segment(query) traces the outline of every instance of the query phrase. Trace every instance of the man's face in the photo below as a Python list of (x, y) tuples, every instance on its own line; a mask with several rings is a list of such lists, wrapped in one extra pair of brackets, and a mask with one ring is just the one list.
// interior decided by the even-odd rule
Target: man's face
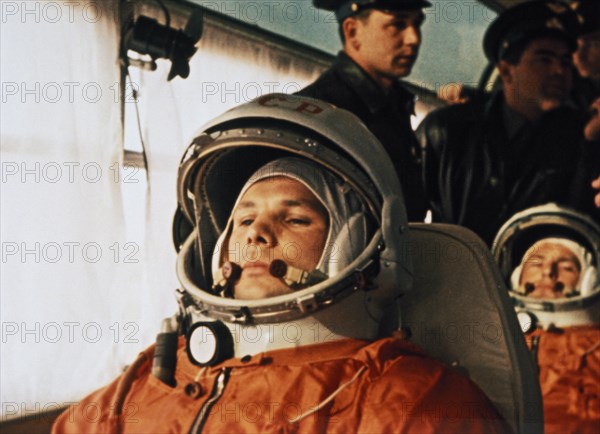
[(578, 49), (574, 55), (574, 62), (581, 76), (587, 78), (600, 79), (600, 32), (596, 32), (591, 34), (585, 35), (578, 39)]
[(575, 288), (579, 281), (581, 268), (579, 261), (574, 253), (568, 248), (560, 244), (548, 242), (535, 244), (524, 261), (521, 275), (519, 285), (533, 285), (533, 291), (527, 295), (534, 298), (555, 299), (565, 297), (564, 293), (564, 289)]
[(416, 60), (421, 42), (421, 26), (424, 20), (424, 15), (421, 9), (407, 11), (387, 12), (374, 9), (366, 19), (348, 18), (354, 21), (355, 29), (347, 40), (355, 49), (355, 61), (372, 77), (377, 81), (382, 80), (392, 80), (409, 75)]
[(505, 95), (510, 106), (519, 111), (531, 112), (536, 110), (542, 112), (562, 105), (569, 96), (572, 84), (572, 65), (571, 54), (568, 46), (564, 41), (553, 38), (542, 38), (532, 41), (523, 53), (518, 63), (513, 65), (504, 60), (499, 62), (499, 67), (505, 90)]
[(233, 226), (228, 242), (227, 260), (238, 263), (242, 268), (241, 276), (235, 285), (234, 296), (238, 299), (260, 299), (289, 293), (291, 290), (282, 279), (272, 276), (269, 272), (269, 264), (276, 259), (282, 260), (287, 264), (308, 271), (314, 270), (322, 254), (328, 232), (328, 213), (322, 204), (306, 186), (299, 182), (286, 177), (272, 177), (257, 182), (248, 189), (242, 197), (233, 213)]

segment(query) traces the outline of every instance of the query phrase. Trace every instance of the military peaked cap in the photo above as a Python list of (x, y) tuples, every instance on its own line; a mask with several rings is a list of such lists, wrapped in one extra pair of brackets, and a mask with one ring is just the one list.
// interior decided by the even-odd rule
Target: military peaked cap
[(395, 11), (420, 9), (431, 5), (428, 1), (424, 0), (313, 0), (313, 4), (317, 8), (334, 11), (339, 22), (366, 9), (375, 9)]
[(486, 31), (483, 42), (485, 55), (491, 61), (496, 63), (505, 57), (512, 47), (520, 43), (546, 36), (558, 37), (564, 40), (574, 52), (576, 48), (576, 42), (580, 28), (577, 15), (567, 4), (557, 0), (549, 1), (538, 1), (522, 3), (501, 13)]
[(600, 0), (575, 0), (571, 5), (578, 17), (581, 28), (581, 35), (586, 34), (600, 32)]

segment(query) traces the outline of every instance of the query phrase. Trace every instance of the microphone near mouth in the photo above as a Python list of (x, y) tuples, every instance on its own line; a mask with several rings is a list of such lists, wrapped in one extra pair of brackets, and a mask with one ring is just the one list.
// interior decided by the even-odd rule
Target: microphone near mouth
[[(268, 268), (269, 273), (274, 277), (281, 279), (291, 288), (296, 290), (319, 283), (327, 279), (327, 275), (316, 269), (310, 272), (290, 265), (280, 259), (275, 259), (270, 264)], [(239, 264), (230, 261), (226, 261), (218, 271), (217, 279), (212, 289), (214, 294), (229, 298), (234, 298), (234, 286), (240, 278), (243, 270)]]

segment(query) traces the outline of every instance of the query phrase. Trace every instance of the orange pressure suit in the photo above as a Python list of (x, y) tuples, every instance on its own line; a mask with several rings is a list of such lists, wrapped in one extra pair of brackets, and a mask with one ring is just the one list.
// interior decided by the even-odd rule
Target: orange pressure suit
[(544, 406), (544, 425), (546, 434), (556, 434), (561, 433), (596, 434), (600, 433), (600, 328), (596, 326), (580, 326), (561, 329), (552, 329), (548, 331), (538, 329), (526, 336), (529, 346), (535, 350), (540, 373), (540, 382)]
[(371, 342), (349, 339), (288, 349), (277, 350), (229, 360), (210, 368), (200, 368), (189, 362), (183, 337), (180, 342), (177, 358), (176, 387), (170, 387), (150, 374), (154, 347), (143, 352), (121, 377), (64, 412), (54, 425), (53, 433), (123, 432), (128, 433), (233, 433), (237, 432), (272, 433), (389, 433), (394, 432), (417, 433), (498, 433), (511, 431), (484, 394), (469, 380), (425, 354), (402, 338), (393, 337)]

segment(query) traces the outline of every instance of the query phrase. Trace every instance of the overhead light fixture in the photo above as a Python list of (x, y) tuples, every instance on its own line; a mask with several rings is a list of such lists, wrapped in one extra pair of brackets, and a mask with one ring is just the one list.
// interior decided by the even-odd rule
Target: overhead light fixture
[[(203, 24), (203, 16), (201, 10), (193, 9), (183, 30), (170, 27), (170, 17), (169, 12), (162, 2), (157, 0), (164, 12), (166, 24), (161, 24), (155, 19), (147, 16), (141, 15), (134, 19), (124, 32), (123, 37), (123, 51), (122, 56), (127, 64), (146, 67), (152, 70), (156, 70), (156, 59), (169, 59), (172, 64), (168, 77), (168, 82), (177, 76), (187, 78), (190, 72), (189, 61), (196, 51), (195, 44), (201, 39)], [(151, 57), (150, 61), (146, 62), (131, 58), (127, 55), (129, 50)]]

